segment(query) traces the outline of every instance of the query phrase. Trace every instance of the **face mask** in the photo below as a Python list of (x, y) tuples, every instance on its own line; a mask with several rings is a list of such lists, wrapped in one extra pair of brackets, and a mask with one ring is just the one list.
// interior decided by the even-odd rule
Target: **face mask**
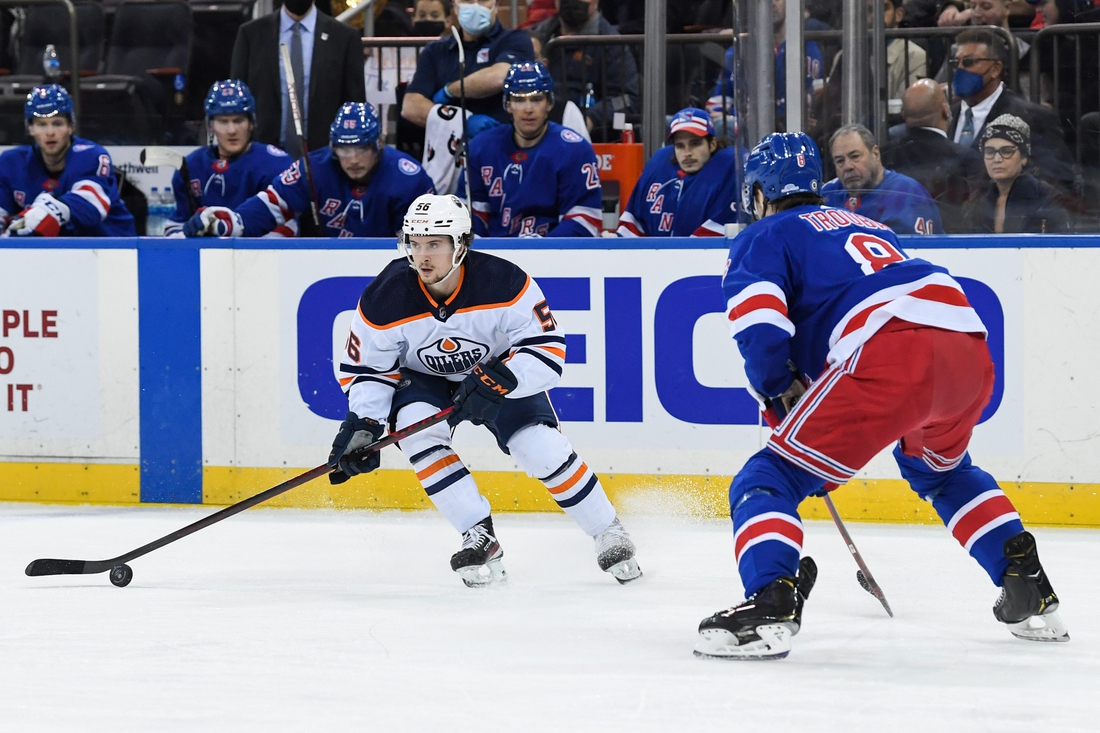
[(583, 0), (561, 0), (559, 12), (559, 15), (563, 23), (574, 29), (581, 27), (588, 21), (589, 15), (589, 4)]
[(288, 11), (298, 16), (302, 16), (307, 14), (313, 3), (313, 0), (284, 0), (283, 5)]
[(443, 21), (418, 21), (413, 24), (414, 35), (426, 37), (431, 36), (440, 36), (444, 30), (445, 24)]
[(491, 26), (491, 10), (477, 3), (459, 3), (458, 8), (458, 18), (460, 26), (469, 34), (476, 36), (481, 34)]
[(964, 98), (975, 94), (981, 91), (985, 87), (985, 82), (982, 75), (961, 68), (957, 68), (954, 72), (952, 85), (953, 93), (957, 96)]

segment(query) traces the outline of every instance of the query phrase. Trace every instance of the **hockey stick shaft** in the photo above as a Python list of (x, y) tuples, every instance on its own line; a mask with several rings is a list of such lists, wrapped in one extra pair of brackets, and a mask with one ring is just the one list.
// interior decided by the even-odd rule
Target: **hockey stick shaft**
[[(140, 557), (309, 482), (331, 472), (331, 468), (325, 463), (269, 489), (241, 501), (127, 553), (111, 559), (98, 561), (39, 559), (32, 561), (26, 569), (26, 575), (32, 576), (68, 574), (92, 574), (106, 571), (118, 565)], [(354, 455), (363, 456), (394, 444), (445, 420), (454, 412), (455, 407), (448, 407), (434, 415), (384, 437), (375, 442), (356, 451)]]
[(311, 193), (310, 203), (312, 216), (317, 227), (320, 228), (318, 197), (314, 181), (308, 147), (303, 128), (301, 111), (300, 110), (289, 49), (285, 43), (280, 43), (280, 50), (282, 63), (286, 80), (289, 104), (296, 132), (302, 152), (303, 167)]
[(467, 206), (471, 216), (473, 216), (471, 195), (472, 190), (470, 178), (470, 163), (468, 153), (468, 146), (469, 142), (464, 78), (466, 74), (465, 53), (461, 35), (456, 27), (452, 26), (451, 31), (456, 40), (458, 49), (460, 70), (459, 81), (460, 100), (462, 123), (462, 134), (461, 151), (466, 187), (466, 198)]
[(851, 538), (830, 496), (827, 492), (823, 497), (829, 512), (843, 539), (846, 544), (866, 582), (865, 587), (861, 580), (861, 585), (877, 599), (878, 599), (890, 617), (894, 617), (891, 608), (883, 592), (871, 573)]

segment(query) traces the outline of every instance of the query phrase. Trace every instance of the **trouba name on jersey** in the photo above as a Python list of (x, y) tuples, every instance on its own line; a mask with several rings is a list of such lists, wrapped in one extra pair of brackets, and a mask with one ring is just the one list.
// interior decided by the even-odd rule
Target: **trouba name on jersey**
[(488, 353), (489, 349), (487, 345), (469, 339), (444, 337), (432, 344), (417, 350), (418, 359), (430, 370), (443, 375), (464, 373), (473, 368)]

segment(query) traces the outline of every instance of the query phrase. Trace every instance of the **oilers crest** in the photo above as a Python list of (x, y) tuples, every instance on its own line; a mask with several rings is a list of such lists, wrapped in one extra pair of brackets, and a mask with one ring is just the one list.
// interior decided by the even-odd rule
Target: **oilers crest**
[(485, 344), (467, 338), (455, 337), (443, 337), (433, 343), (418, 350), (417, 357), (430, 372), (442, 375), (453, 375), (467, 372), (489, 354), (489, 347)]

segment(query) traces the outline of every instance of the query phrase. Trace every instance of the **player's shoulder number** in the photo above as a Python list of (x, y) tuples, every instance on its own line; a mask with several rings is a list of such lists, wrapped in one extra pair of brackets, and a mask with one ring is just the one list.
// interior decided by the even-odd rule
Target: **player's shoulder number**
[(909, 258), (893, 244), (887, 240), (876, 235), (864, 232), (856, 232), (848, 236), (844, 249), (860, 267), (864, 274), (869, 275), (879, 271), (890, 264)]

